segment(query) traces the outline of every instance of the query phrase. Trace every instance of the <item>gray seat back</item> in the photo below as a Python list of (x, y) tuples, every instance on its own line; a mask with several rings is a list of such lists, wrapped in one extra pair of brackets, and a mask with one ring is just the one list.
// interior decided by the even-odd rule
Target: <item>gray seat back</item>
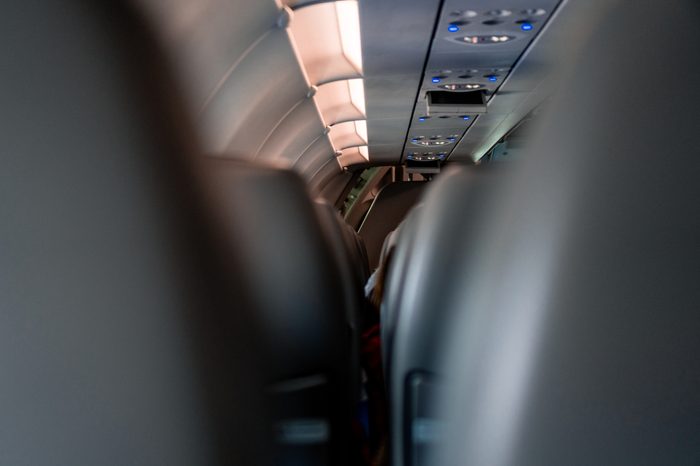
[(240, 261), (228, 242), (219, 241), (198, 180), (194, 154), (197, 146), (162, 55), (138, 17), (121, 2), (68, 1), (54, 2), (29, 0), (6, 3), (0, 16), (0, 50), (5, 64), (0, 79), (0, 179), (0, 370), (3, 379), (0, 394), (0, 463), (9, 465), (246, 464), (266, 462), (265, 419), (261, 379), (256, 362), (245, 355), (257, 353), (258, 332), (247, 311), (250, 303), (235, 277)]
[[(446, 306), (447, 290), (460, 287), (472, 280), (470, 276), (453, 274), (455, 265), (475, 255), (479, 249), (477, 236), (480, 220), (487, 214), (488, 202), (496, 174), (491, 170), (472, 166), (468, 167), (452, 167), (431, 184), (424, 200), (417, 211), (412, 211), (399, 230), (396, 248), (389, 268), (385, 298), (382, 306), (383, 344), (390, 402), (391, 450), (392, 463), (397, 466), (408, 464), (415, 466), (428, 464), (428, 451), (435, 443), (437, 419), (431, 402), (436, 389), (443, 379), (436, 356), (446, 332), (444, 324), (453, 318), (458, 309), (450, 309)], [(455, 255), (455, 249), (461, 250), (462, 255)]]
[[(699, 266), (700, 262), (698, 201), (700, 193), (697, 139), (700, 129), (700, 89), (692, 78), (700, 76), (699, 31), (700, 7), (693, 0), (673, 0), (665, 2), (617, 2), (576, 49), (577, 64), (553, 111), (542, 142), (513, 177), (497, 203), (502, 207), (485, 225), (486, 237), (493, 238), (474, 261), (460, 263), (452, 273), (479, 277), (471, 286), (452, 290), (446, 308), (467, 310), (451, 323), (444, 368), (455, 378), (451, 390), (442, 397), (442, 413), (453, 416), (454, 424), (446, 430), (447, 444), (439, 465), (552, 466), (565, 464), (666, 465), (697, 464), (700, 459), (700, 365)], [(685, 79), (671, 80), (660, 90), (657, 80), (646, 77), (649, 70), (677, 69)]]
[(267, 397), (273, 419), (276, 445), (275, 464), (292, 465), (348, 464), (352, 459), (351, 427), (359, 389), (358, 336), (354, 323), (358, 309), (357, 297), (344, 288), (353, 278), (347, 257), (336, 257), (330, 240), (320, 221), (316, 205), (312, 202), (303, 181), (295, 172), (222, 158), (208, 157), (207, 174), (220, 211), (225, 212), (220, 228), (236, 245), (243, 272), (237, 279), (249, 295), (260, 337), (261, 353), (256, 355), (265, 379)]

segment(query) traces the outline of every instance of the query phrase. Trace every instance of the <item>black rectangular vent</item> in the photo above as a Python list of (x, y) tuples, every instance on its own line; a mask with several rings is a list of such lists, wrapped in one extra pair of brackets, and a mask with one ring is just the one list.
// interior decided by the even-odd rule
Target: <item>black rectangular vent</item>
[(440, 172), (440, 160), (428, 161), (420, 161), (406, 160), (406, 167), (407, 173), (424, 173), (428, 174)]
[(437, 113), (462, 114), (486, 113), (486, 104), (485, 93), (482, 89), (477, 91), (427, 91), (427, 95), (428, 111), (429, 115)]

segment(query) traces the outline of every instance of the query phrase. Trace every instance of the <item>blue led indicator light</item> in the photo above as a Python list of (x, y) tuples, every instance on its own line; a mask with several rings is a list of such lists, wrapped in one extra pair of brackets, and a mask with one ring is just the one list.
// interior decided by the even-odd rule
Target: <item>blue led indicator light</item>
[(421, 122), (427, 121), (426, 120), (426, 118), (424, 117), (420, 117), (417, 119)]
[(441, 78), (439, 77), (434, 77), (430, 80), (434, 83), (439, 83), (441, 80)]
[(530, 23), (529, 23), (526, 22), (521, 24), (521, 29), (524, 31), (529, 31), (533, 29), (533, 25)]
[(488, 77), (488, 80), (492, 82), (496, 82), (498, 78), (497, 76), (493, 75), (492, 75)]
[(470, 120), (470, 117), (465, 115), (466, 116), (461, 117), (463, 118), (463, 120), (467, 121), (465, 120)]
[(447, 31), (454, 33), (459, 31), (459, 27), (458, 26), (454, 24), (450, 24), (447, 29), (449, 30)]

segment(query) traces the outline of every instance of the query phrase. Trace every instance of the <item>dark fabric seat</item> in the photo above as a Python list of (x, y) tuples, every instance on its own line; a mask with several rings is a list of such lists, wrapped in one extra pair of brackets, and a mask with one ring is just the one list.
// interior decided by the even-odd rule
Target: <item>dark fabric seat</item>
[(70, 0), (55, 2), (29, 0), (6, 3), (0, 16), (0, 48), (5, 63), (0, 78), (0, 157), (2, 167), (0, 189), (0, 371), (3, 377), (0, 399), (0, 463), (16, 465), (138, 464), (199, 465), (268, 463), (267, 419), (260, 365), (249, 355), (260, 353), (258, 326), (250, 312), (252, 304), (238, 277), (244, 272), (233, 244), (215, 235), (217, 212), (208, 206), (196, 159), (197, 143), (162, 54), (137, 15), (123, 3)]
[(1, 47), (9, 69), (2, 76), (2, 157), (0, 260), (0, 366), (5, 379), (0, 400), (0, 463), (42, 465), (209, 464), (348, 464), (354, 461), (350, 431), (354, 405), (351, 335), (346, 320), (339, 273), (303, 182), (292, 172), (202, 157), (165, 58), (136, 14), (123, 3), (71, 0), (54, 4), (30, 0), (6, 6), (0, 19)]
[[(697, 464), (700, 429), (700, 317), (698, 312), (700, 263), (698, 201), (700, 194), (697, 136), (700, 129), (700, 89), (689, 80), (670, 80), (660, 93), (657, 80), (645, 78), (649, 70), (680, 69), (685, 78), (700, 76), (699, 6), (693, 0), (672, 0), (665, 2), (594, 2), (586, 7), (601, 6), (600, 19), (581, 17), (582, 22), (590, 21), (591, 31), (582, 43), (580, 35), (567, 54), (577, 61), (543, 128), (543, 136), (494, 199), (493, 215), (481, 224), (481, 253), (476, 257), (466, 255), (452, 266), (452, 274), (477, 278), (462, 287), (446, 289), (445, 309), (458, 317), (448, 322), (443, 371), (452, 377), (447, 391), (438, 395), (440, 414), (453, 422), (444, 430), (446, 441), (433, 465), (467, 464), (508, 466)], [(609, 79), (612, 72), (630, 79)]]
[(446, 307), (448, 291), (472, 280), (470, 276), (453, 274), (454, 264), (467, 261), (479, 252), (479, 245), (476, 240), (480, 220), (485, 214), (496, 177), (494, 170), (471, 166), (467, 167), (452, 167), (428, 188), (422, 204), (412, 211), (397, 232), (396, 243), (387, 273), (387, 282), (382, 308), (382, 333), (391, 409), (391, 458), (394, 465), (410, 464), (415, 466), (426, 464), (428, 450), (434, 443), (437, 430), (435, 414), (431, 404), (436, 387), (447, 374), (440, 373), (440, 360), (436, 358), (446, 330), (443, 324), (450, 321), (458, 310)]
[(359, 395), (359, 357), (357, 321), (361, 299), (340, 225), (326, 210), (313, 203), (301, 178), (292, 171), (209, 156), (207, 163), (207, 174), (218, 209), (225, 212), (221, 226), (222, 232), (236, 244), (243, 271), (238, 279), (247, 291), (260, 329), (261, 354), (256, 355), (262, 368), (275, 425), (277, 449), (276, 464), (351, 464), (356, 453), (351, 430)]

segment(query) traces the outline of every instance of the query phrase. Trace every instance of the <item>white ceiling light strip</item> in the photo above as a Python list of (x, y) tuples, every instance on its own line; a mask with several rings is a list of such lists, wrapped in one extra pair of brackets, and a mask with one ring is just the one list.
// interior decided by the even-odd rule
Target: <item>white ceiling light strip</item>
[(315, 4), (295, 10), (293, 20), (290, 25), (290, 32), (294, 39), (299, 54), (299, 58), (309, 78), (311, 85), (318, 85), (333, 81), (362, 77), (362, 62), (358, 5), (356, 0), (343, 0), (339, 1)]
[(367, 135), (366, 120), (359, 120), (357, 121), (349, 121), (337, 124), (331, 127), (329, 133), (331, 141), (334, 147), (339, 150), (357, 146), (367, 145)]
[(347, 121), (365, 119), (364, 87), (361, 79), (354, 79), (352, 80), (336, 81), (320, 86), (315, 94), (314, 98), (327, 125), (333, 125)]
[[(362, 65), (360, 29), (358, 4), (356, 0), (342, 0), (340, 1), (319, 3), (301, 7), (295, 10), (289, 24), (289, 31), (299, 62), (307, 77), (310, 87), (314, 90), (310, 93), (318, 109), (325, 127), (330, 127), (329, 136), (335, 150), (342, 154), (349, 149), (353, 149), (338, 158), (343, 167), (352, 164), (368, 161), (364, 84), (362, 78)], [(356, 148), (364, 145), (362, 151)]]

